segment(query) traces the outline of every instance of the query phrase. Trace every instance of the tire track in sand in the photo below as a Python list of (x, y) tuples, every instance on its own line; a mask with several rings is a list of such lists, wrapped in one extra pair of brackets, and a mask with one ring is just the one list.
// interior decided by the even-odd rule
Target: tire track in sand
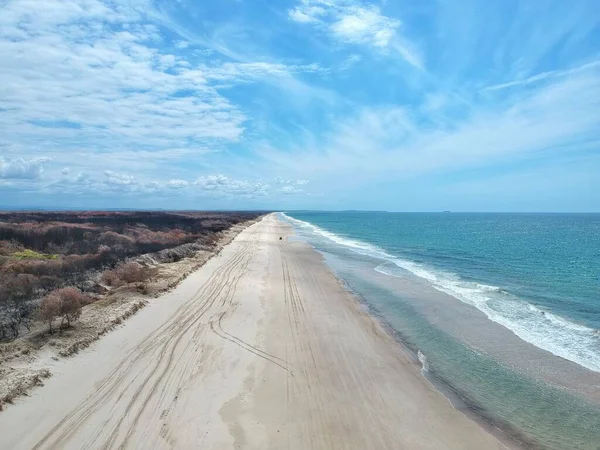
[[(242, 259), (235, 273), (230, 273), (230, 278), (222, 283), (224, 283), (223, 289), (219, 289), (219, 294), (214, 296), (214, 299), (210, 306), (216, 303), (220, 303), (215, 307), (218, 309), (231, 306), (232, 300), (239, 282), (242, 277), (246, 272), (247, 267), (254, 251), (254, 247), (252, 244), (246, 257)], [(147, 396), (145, 400), (134, 419), (133, 424), (129, 426), (128, 432), (119, 448), (124, 448), (132, 435), (140, 418), (151, 398), (154, 394), (159, 384), (167, 374), (167, 371), (173, 366), (172, 361), (174, 355), (174, 351), (185, 333), (183, 333), (175, 344), (172, 351), (169, 356), (169, 366), (165, 368), (162, 374), (154, 383), (150, 396)], [(177, 361), (179, 361), (186, 355), (189, 348), (201, 327), (196, 327), (192, 337), (189, 339), (187, 344)], [(208, 309), (208, 307), (197, 319), (194, 324), (199, 321)], [(215, 302), (221, 297), (222, 302)], [(192, 357), (187, 359), (192, 362)], [(110, 436), (116, 436), (115, 432)], [(165, 381), (164, 385), (169, 385)]]
[[(123, 413), (114, 424), (107, 440), (100, 448), (111, 448), (118, 436), (118, 431), (127, 415), (133, 408), (147, 383), (164, 363), (164, 367), (152, 388), (145, 396), (141, 404), (142, 412), (158, 385), (173, 364), (173, 354), (177, 345), (188, 330), (200, 321), (219, 297), (224, 288), (229, 286), (233, 272), (238, 273), (245, 260), (249, 259), (252, 253), (248, 243), (242, 242), (239, 248), (229, 260), (219, 267), (205, 283), (199, 288), (191, 299), (186, 302), (170, 317), (166, 323), (154, 332), (141, 344), (132, 349), (121, 362), (97, 387), (94, 393), (83, 401), (70, 413), (64, 418), (34, 446), (34, 450), (45, 448), (61, 448), (72, 437), (93, 414), (104, 407), (112, 405), (111, 413), (133, 385), (139, 386)], [(141, 384), (135, 375), (123, 389), (122, 382), (131, 372), (135, 364), (145, 359), (148, 361), (137, 369), (136, 374), (150, 373)], [(91, 440), (82, 448), (98, 447), (98, 438), (107, 434), (106, 428), (113, 417), (109, 417), (95, 433)], [(165, 363), (164, 356), (168, 355)]]
[[(288, 312), (288, 324), (294, 350), (294, 366), (304, 377), (305, 385), (299, 382), (287, 387), (288, 413), (288, 424), (295, 413), (289, 411), (291, 403), (295, 405), (304, 403), (311, 412), (309, 416), (309, 423), (303, 424), (303, 432), (301, 438), (307, 442), (305, 448), (328, 448), (333, 449), (338, 447), (335, 441), (330, 433), (316, 431), (326, 429), (328, 421), (323, 408), (323, 401), (320, 391), (320, 365), (316, 358), (312, 342), (313, 333), (309, 311), (299, 292), (297, 285), (298, 278), (285, 255), (286, 243), (280, 243), (279, 246), (284, 285), (284, 299), (286, 308)], [(326, 367), (326, 363), (321, 361), (322, 367)], [(288, 439), (288, 449), (291, 443)]]
[(286, 366), (286, 361), (278, 357), (259, 349), (227, 332), (222, 327), (222, 319), (228, 313), (225, 311), (220, 314), (217, 320), (213, 320), (210, 322), (211, 330), (222, 338), (227, 340), (244, 349), (280, 367), (294, 377), (294, 374)]

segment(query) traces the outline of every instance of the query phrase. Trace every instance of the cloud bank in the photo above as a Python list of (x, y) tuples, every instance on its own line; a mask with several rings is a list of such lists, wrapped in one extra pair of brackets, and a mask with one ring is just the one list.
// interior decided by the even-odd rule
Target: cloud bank
[[(342, 208), (407, 209), (418, 184), (423, 206), (437, 207), (441, 187), (462, 199), (467, 186), (484, 193), (485, 180), (515, 180), (521, 193), (517, 198), (514, 187), (488, 198), (503, 208), (527, 196), (533, 206), (542, 194), (526, 179), (557, 179), (556, 185), (544, 183), (546, 202), (562, 210), (576, 203), (579, 210), (599, 209), (600, 203), (587, 193), (600, 188), (598, 149), (600, 138), (600, 66), (597, 53), (600, 23), (593, 1), (583, 0), (571, 6), (551, 1), (546, 8), (518, 8), (506, 3), (479, 5), (470, 1), (405, 3), (350, 0), (294, 0), (257, 12), (254, 2), (237, 2), (235, 10), (226, 2), (159, 2), (148, 0), (65, 0), (58, 2), (3, 0), (0, 23), (0, 194), (7, 205), (35, 204), (65, 205), (77, 198), (89, 203), (183, 207)], [(557, 175), (561, 162), (578, 176)]]

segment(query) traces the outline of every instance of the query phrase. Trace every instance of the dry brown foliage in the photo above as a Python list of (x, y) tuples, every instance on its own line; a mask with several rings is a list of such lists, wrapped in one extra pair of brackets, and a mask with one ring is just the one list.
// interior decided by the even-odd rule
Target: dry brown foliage
[(55, 293), (51, 293), (44, 298), (41, 303), (37, 315), (38, 320), (42, 321), (48, 324), (49, 328), (49, 332), (52, 333), (52, 324), (55, 319), (59, 316), (60, 312), (60, 299)]
[[(134, 263), (122, 264), (123, 261), (148, 253), (161, 254), (157, 260), (173, 262), (192, 255), (200, 249), (207, 250), (214, 246), (221, 232), (240, 222), (256, 218), (260, 213), (210, 212), (87, 212), (0, 212), (0, 341), (16, 339), (24, 328), (30, 329), (35, 312), (42, 298), (57, 289), (67, 286), (77, 286), (88, 292), (98, 293), (92, 281), (103, 271), (102, 279), (105, 284), (115, 287), (131, 283), (144, 283), (154, 276), (154, 270)], [(70, 314), (61, 316), (69, 323), (74, 316)], [(144, 293), (144, 286), (138, 286), (139, 291)]]
[(85, 305), (91, 302), (90, 298), (85, 295), (78, 289), (74, 287), (67, 287), (56, 290), (45, 296), (40, 305), (38, 312), (38, 319), (45, 322), (49, 325), (49, 332), (52, 333), (52, 324), (57, 318), (61, 318), (61, 327), (65, 325), (68, 327), (81, 316), (81, 308)]
[(134, 262), (129, 262), (121, 265), (113, 270), (105, 271), (102, 275), (102, 281), (108, 285), (114, 287), (121, 286), (125, 284), (145, 282), (152, 278), (156, 274), (156, 270), (149, 267), (145, 267), (138, 263)]

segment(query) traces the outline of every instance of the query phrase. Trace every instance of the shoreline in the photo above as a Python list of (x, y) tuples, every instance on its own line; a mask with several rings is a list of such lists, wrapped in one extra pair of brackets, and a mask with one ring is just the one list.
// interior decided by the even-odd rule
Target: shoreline
[(456, 408), (421, 373), (420, 368), (401, 345), (338, 279), (317, 251), (305, 243), (288, 241), (292, 228), (270, 215), (242, 231), (230, 244), (172, 291), (155, 300), (119, 328), (74, 357), (57, 363), (57, 376), (0, 415), (7, 433), (0, 434), (0, 448), (75, 448), (187, 448), (390, 449), (504, 449), (508, 447)]
[[(377, 244), (386, 249), (383, 238), (378, 240), (369, 229), (360, 228), (360, 220), (356, 219), (356, 229), (348, 227), (341, 216), (298, 215), (290, 221), (300, 238), (321, 252), (329, 266), (351, 291), (371, 308), (372, 314), (388, 323), (397, 339), (412, 352), (413, 359), (423, 360), (422, 352), (428, 359), (428, 378), (460, 410), (500, 437), (504, 437), (521, 448), (541, 449), (548, 448), (595, 448), (598, 441), (598, 373), (565, 359), (523, 340), (511, 330), (490, 319), (478, 308), (434, 286), (411, 271), (398, 266), (396, 271), (379, 270), (383, 263), (374, 251), (362, 252), (361, 249)], [(325, 229), (312, 224), (311, 217)]]
[(385, 318), (374, 305), (370, 304), (363, 295), (350, 287), (342, 276), (338, 274), (334, 267), (327, 262), (327, 258), (317, 249), (308, 243), (301, 240), (322, 256), (323, 261), (341, 285), (345, 289), (355, 298), (360, 307), (365, 309), (372, 319), (377, 322), (405, 353), (414, 365), (418, 367), (424, 379), (428, 381), (434, 389), (444, 396), (454, 409), (476, 423), (486, 431), (495, 437), (510, 450), (535, 450), (542, 448), (520, 437), (519, 430), (514, 430), (507, 424), (496, 422), (490, 415), (486, 415), (481, 407), (465, 398), (442, 377), (429, 369), (423, 371), (423, 364), (420, 360), (418, 354), (419, 350), (417, 346), (409, 343)]
[[(517, 354), (532, 366), (537, 362), (532, 356), (538, 355), (555, 364), (557, 376), (567, 377), (563, 384), (572, 383), (580, 388), (592, 386), (597, 374), (592, 374), (583, 384), (578, 378), (571, 379), (564, 367), (576, 364), (545, 352), (525, 342), (514, 342), (519, 338), (493, 322), (489, 322), (479, 311), (443, 294), (429, 295), (427, 288), (411, 287), (407, 280), (379, 274), (365, 263), (365, 271), (355, 270), (355, 262), (348, 262), (324, 252), (327, 261), (351, 283), (356, 283), (356, 290), (366, 293), (366, 304), (373, 307), (373, 315), (390, 321), (392, 331), (403, 345), (413, 354), (422, 351), (435, 362), (445, 358), (432, 346), (431, 342), (415, 331), (431, 329), (467, 348), (472, 348), (462, 342), (478, 344), (474, 354), (485, 355), (493, 364), (491, 372), (486, 372), (490, 366), (478, 365), (480, 361), (470, 361), (478, 364), (440, 367), (442, 371), (436, 373), (436, 364), (433, 364), (428, 375), (434, 379), (434, 385), (462, 411), (500, 437), (504, 436), (521, 448), (537, 449), (552, 448), (568, 448), (567, 440), (572, 439), (582, 448), (593, 448), (598, 429), (589, 424), (597, 423), (597, 407), (589, 397), (582, 396), (580, 392), (548, 383), (540, 374), (546, 366), (539, 365), (536, 377), (519, 371), (515, 366), (503, 368), (516, 384), (495, 384), (494, 380), (504, 382), (494, 370), (503, 364), (485, 351), (487, 342), (500, 342), (509, 350), (520, 350)], [(461, 372), (468, 375), (470, 371), (481, 373), (473, 378), (492, 380), (479, 385), (478, 390), (469, 391), (475, 385), (463, 383), (460, 377)], [(484, 327), (488, 334), (478, 340), (469, 335), (474, 319)], [(513, 386), (525, 400), (516, 402), (511, 398)], [(555, 428), (550, 427), (553, 417), (564, 417), (566, 421), (557, 423)], [(578, 417), (589, 418), (581, 424), (565, 425)], [(552, 416), (542, 416), (542, 408), (537, 405), (542, 405), (554, 412)], [(389, 282), (380, 285), (372, 281), (384, 278)], [(509, 416), (512, 406), (520, 415)], [(456, 328), (458, 335), (447, 332)], [(403, 305), (398, 312), (393, 305)], [(505, 403), (497, 403), (498, 399), (507, 399)], [(365, 273), (367, 281), (360, 281)], [(588, 369), (576, 367), (580, 372)], [(457, 328), (462, 322), (465, 328)], [(422, 343), (425, 349), (421, 348), (417, 343)], [(461, 342), (467, 336), (469, 340)], [(453, 359), (457, 353), (447, 359)], [(406, 323), (419, 324), (411, 326)]]

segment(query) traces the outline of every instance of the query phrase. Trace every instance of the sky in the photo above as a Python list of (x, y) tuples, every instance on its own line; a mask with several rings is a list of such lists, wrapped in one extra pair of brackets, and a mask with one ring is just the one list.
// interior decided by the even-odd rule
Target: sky
[(0, 0), (0, 208), (75, 208), (335, 210), (352, 209), (403, 211), (600, 211), (600, 17), (597, 0), (502, 0), (421, 0), (417, 1), (301, 0)]

